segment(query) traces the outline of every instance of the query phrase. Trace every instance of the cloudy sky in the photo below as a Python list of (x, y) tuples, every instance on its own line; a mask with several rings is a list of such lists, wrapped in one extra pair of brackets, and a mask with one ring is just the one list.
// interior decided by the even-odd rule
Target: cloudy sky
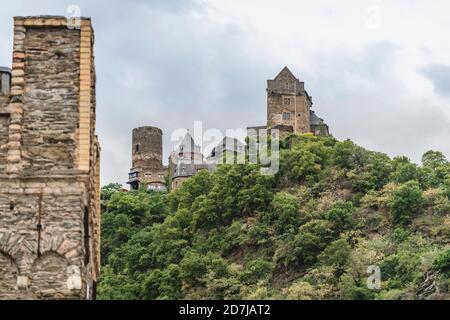
[(193, 128), (195, 120), (202, 120), (204, 128), (232, 129), (265, 124), (266, 110), (266, 80), (273, 78), (286, 65), (302, 80), (313, 99), (316, 112), (327, 121), (334, 136), (340, 139), (350, 138), (362, 146), (387, 153), (391, 156), (403, 154), (418, 162), (427, 149), (441, 149), (450, 159), (450, 18), (450, 2), (446, 0), (427, 1), (423, 0), (373, 1), (351, 0), (344, 1), (322, 0), (315, 1), (281, 0), (274, 1), (254, 0), (199, 0), (63, 1), (59, 0), (23, 1), (17, 0), (2, 3), (0, 13), (0, 65), (10, 66), (12, 45), (12, 17), (18, 15), (65, 14), (69, 5), (79, 5), (83, 15), (92, 17), (96, 35), (97, 101), (97, 125), (102, 148), (102, 184), (114, 181), (125, 183), (131, 163), (131, 129), (143, 125), (159, 126), (164, 132), (165, 158), (172, 148), (171, 133), (178, 128)]

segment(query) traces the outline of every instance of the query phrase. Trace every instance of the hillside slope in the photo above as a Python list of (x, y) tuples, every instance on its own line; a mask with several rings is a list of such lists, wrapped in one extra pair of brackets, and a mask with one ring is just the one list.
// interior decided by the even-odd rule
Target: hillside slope
[[(293, 135), (281, 143), (281, 168), (277, 176), (263, 176), (256, 165), (223, 165), (213, 174), (204, 171), (188, 180), (180, 189), (170, 194), (139, 192), (117, 192), (120, 186), (110, 185), (103, 188), (102, 278), (99, 287), (99, 299), (450, 299), (450, 164), (440, 152), (429, 151), (424, 155), (422, 166), (417, 166), (404, 157), (392, 159), (381, 153), (367, 151), (349, 141), (340, 142), (330, 137), (314, 137), (310, 135)], [(381, 271), (381, 287), (367, 284), (377, 284), (367, 271)]]

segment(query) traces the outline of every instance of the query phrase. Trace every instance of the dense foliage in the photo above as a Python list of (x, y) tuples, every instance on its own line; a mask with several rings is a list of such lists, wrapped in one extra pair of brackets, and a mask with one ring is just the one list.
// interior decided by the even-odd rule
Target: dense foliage
[[(280, 170), (276, 176), (263, 175), (257, 165), (222, 165), (213, 174), (203, 171), (186, 181), (181, 188), (169, 194), (142, 191), (122, 192), (119, 185), (109, 185), (102, 189), (103, 222), (102, 229), (102, 275), (98, 296), (103, 299), (394, 299), (449, 298), (450, 254), (450, 165), (441, 152), (430, 151), (424, 154), (421, 167), (404, 157), (390, 158), (384, 154), (368, 151), (349, 141), (340, 142), (331, 137), (315, 137), (311, 135), (292, 135), (281, 143)], [(377, 266), (381, 271), (381, 288), (368, 288), (368, 266)]]

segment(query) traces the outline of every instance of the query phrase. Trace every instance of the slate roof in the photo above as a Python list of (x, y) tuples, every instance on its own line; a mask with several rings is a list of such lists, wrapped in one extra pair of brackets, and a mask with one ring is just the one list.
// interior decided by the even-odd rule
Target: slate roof
[(310, 110), (310, 124), (313, 125), (319, 125), (324, 124), (324, 120), (320, 118), (316, 115), (314, 111)]

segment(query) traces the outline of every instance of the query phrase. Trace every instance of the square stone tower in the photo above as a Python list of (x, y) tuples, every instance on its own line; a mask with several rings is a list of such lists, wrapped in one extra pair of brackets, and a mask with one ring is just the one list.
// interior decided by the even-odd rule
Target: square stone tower
[(15, 17), (14, 22), (14, 42), (11, 86), (7, 101), (0, 106), (1, 129), (0, 140), (0, 299), (95, 299), (95, 290), (99, 269), (100, 223), (99, 146), (95, 131), (95, 73), (93, 49), (94, 37), (90, 19), (82, 18), (80, 28), (69, 28), (65, 17), (42, 16), (38, 17)]
[(310, 119), (310, 112), (312, 104), (311, 98), (306, 91), (304, 86), (304, 82), (300, 82), (286, 66), (277, 76), (274, 80), (268, 80), (267, 91), (267, 128), (277, 128), (290, 130), (294, 132), (306, 133), (311, 132)]

